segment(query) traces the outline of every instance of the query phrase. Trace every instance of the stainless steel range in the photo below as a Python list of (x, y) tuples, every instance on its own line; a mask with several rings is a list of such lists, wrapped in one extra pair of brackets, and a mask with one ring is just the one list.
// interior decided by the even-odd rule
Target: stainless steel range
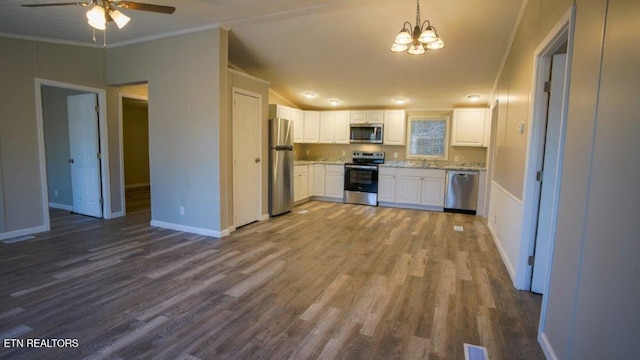
[(344, 189), (344, 203), (350, 203), (377, 206), (378, 178), (378, 164), (384, 163), (384, 152), (363, 152), (357, 151), (353, 153), (352, 162), (345, 164)]

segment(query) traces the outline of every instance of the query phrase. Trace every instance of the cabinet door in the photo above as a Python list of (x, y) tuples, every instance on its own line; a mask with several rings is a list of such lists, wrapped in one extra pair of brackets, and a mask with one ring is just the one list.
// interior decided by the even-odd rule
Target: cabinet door
[(351, 111), (350, 116), (350, 123), (355, 124), (364, 124), (366, 121), (366, 111)]
[(305, 143), (318, 143), (319, 141), (320, 112), (316, 111), (304, 111), (304, 131), (303, 138)]
[(300, 177), (300, 184), (301, 188), (300, 193), (301, 199), (307, 199), (309, 196), (309, 186), (308, 181), (309, 183), (309, 177), (308, 172), (303, 172)]
[(421, 188), (422, 182), (420, 177), (413, 176), (399, 175), (396, 179), (396, 193), (395, 200), (397, 203), (414, 204), (420, 204), (421, 200)]
[(486, 109), (480, 108), (475, 109), (454, 109), (453, 118), (452, 141), (452, 146), (465, 146), (482, 147), (484, 143), (485, 119)]
[(333, 198), (343, 198), (344, 188), (344, 175), (340, 173), (331, 173), (327, 172), (325, 179), (325, 196)]
[(319, 143), (326, 143), (330, 144), (335, 142), (335, 112), (331, 111), (322, 111), (320, 117), (320, 134)]
[(369, 123), (383, 123), (384, 121), (384, 112), (381, 110), (374, 110), (370, 111), (366, 111), (366, 122)]
[(293, 137), (294, 143), (302, 143), (304, 140), (304, 111), (297, 109), (291, 109), (291, 119), (294, 125), (293, 132)]
[(396, 187), (395, 185), (396, 179), (395, 175), (385, 174), (380, 174), (378, 182), (378, 201), (383, 202), (395, 202), (395, 193)]
[(314, 164), (314, 185), (312, 195), (316, 196), (325, 197), (325, 164)]
[(384, 117), (383, 142), (387, 145), (405, 145), (405, 140), (406, 118), (404, 110), (390, 110), (385, 112)]
[(291, 120), (292, 120), (292, 108), (290, 108), (283, 106), (278, 106), (277, 111), (277, 117), (280, 118)]
[(334, 135), (335, 143), (342, 144), (349, 144), (350, 120), (350, 113), (347, 111), (336, 111), (335, 114), (335, 123)]
[(443, 207), (444, 205), (444, 198), (445, 180), (440, 178), (432, 178), (426, 177), (422, 179), (421, 188), (421, 199), (420, 204), (425, 205)]

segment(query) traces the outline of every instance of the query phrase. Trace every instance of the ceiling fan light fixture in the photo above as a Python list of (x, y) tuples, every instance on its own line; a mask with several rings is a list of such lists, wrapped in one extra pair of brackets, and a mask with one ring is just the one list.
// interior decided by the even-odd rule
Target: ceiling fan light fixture
[(92, 9), (87, 12), (86, 15), (88, 19), (88, 23), (94, 28), (100, 30), (106, 30), (106, 22), (105, 11), (103, 7), (96, 4)]
[(113, 10), (109, 12), (111, 17), (112, 18), (118, 27), (120, 29), (121, 29), (130, 21), (130, 17), (127, 16), (117, 10)]

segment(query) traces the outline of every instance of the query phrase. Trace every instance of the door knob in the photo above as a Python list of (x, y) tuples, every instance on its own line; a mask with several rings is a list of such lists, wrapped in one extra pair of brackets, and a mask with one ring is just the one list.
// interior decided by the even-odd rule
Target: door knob
[(255, 162), (258, 163), (260, 163), (261, 159), (259, 158), (255, 158)]
[(71, 157), (68, 161), (68, 163), (74, 164), (72, 163), (74, 163), (74, 159), (72, 158)]

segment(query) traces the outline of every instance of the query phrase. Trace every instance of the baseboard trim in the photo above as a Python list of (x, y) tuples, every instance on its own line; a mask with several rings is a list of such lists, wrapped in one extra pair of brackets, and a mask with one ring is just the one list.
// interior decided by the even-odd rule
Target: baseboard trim
[(73, 211), (73, 206), (71, 205), (67, 205), (58, 203), (50, 202), (49, 205), (50, 208), (58, 209), (63, 210), (69, 211)]
[(184, 232), (213, 237), (220, 238), (224, 237), (230, 234), (229, 228), (222, 231), (218, 231), (200, 228), (171, 223), (156, 220), (152, 220), (150, 223), (151, 226)]
[(546, 359), (551, 360), (558, 360), (558, 358), (553, 349), (545, 333), (540, 333), (538, 336), (538, 341), (545, 355)]
[(259, 221), (264, 221), (270, 218), (270, 215), (268, 214), (262, 214), (261, 216), (260, 214)]
[(125, 189), (139, 188), (144, 187), (149, 187), (150, 185), (150, 183), (138, 183), (140, 184), (135, 184), (125, 185)]
[(116, 218), (125, 216), (125, 215), (124, 211), (118, 211), (120, 212), (115, 212), (111, 213), (111, 218)]
[(49, 231), (49, 228), (45, 225), (41, 225), (43, 226), (40, 226), (29, 228), (18, 230), (2, 233), (0, 233), (0, 241), (30, 235), (47, 231)]
[(487, 226), (489, 230), (490, 234), (507, 270), (512, 280), (515, 287), (515, 283), (516, 277), (515, 270), (508, 257), (495, 231), (492, 226), (491, 222), (487, 222)]

